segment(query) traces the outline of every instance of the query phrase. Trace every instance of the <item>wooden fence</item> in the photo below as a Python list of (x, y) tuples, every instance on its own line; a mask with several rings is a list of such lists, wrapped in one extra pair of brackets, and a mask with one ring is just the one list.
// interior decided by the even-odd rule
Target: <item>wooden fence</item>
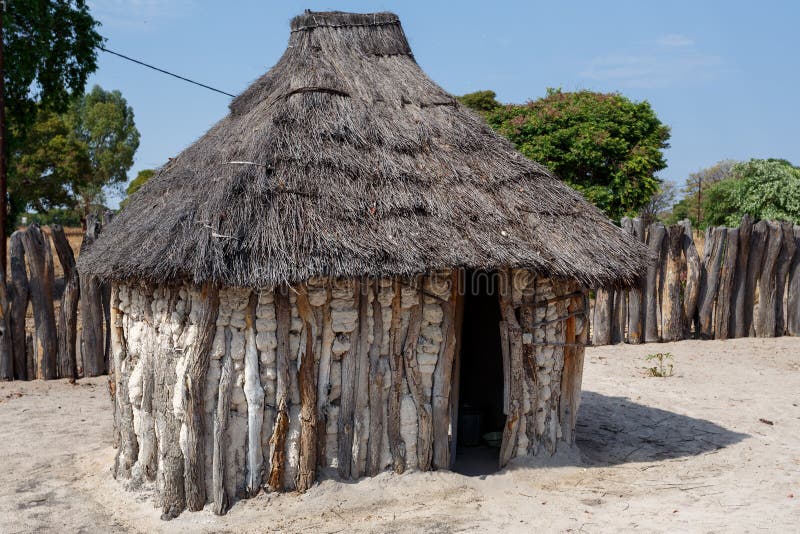
[(622, 229), (646, 244), (657, 261), (649, 269), (640, 286), (629, 290), (597, 290), (592, 311), (592, 344), (597, 345), (620, 343), (641, 343), (690, 339), (724, 339), (749, 336), (768, 337), (800, 334), (800, 227), (786, 222), (753, 221), (746, 215), (738, 228), (712, 227), (705, 232), (702, 257), (698, 252), (690, 223), (686, 221), (666, 227), (657, 222), (645, 229), (640, 219), (623, 218)]
[[(0, 380), (21, 380), (89, 377), (106, 374), (108, 370), (110, 302), (110, 289), (95, 279), (81, 279), (75, 267), (75, 256), (63, 228), (59, 225), (52, 225), (45, 230), (34, 224), (25, 229), (15, 231), (9, 239), (9, 279), (0, 267)], [(80, 251), (90, 246), (103, 226), (97, 217), (89, 216)], [(63, 279), (55, 279), (53, 248), (63, 271)], [(33, 329), (25, 328), (30, 304), (33, 314)], [(63, 290), (56, 304), (56, 281)], [(103, 217), (106, 223), (111, 219), (111, 211)]]

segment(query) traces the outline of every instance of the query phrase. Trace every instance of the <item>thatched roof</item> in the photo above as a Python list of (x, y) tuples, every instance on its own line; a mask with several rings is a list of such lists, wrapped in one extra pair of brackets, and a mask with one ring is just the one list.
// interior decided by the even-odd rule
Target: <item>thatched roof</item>
[(135, 195), (79, 262), (80, 271), (109, 279), (145, 279), (156, 283), (180, 278), (254, 287), (304, 280), (314, 276), (405, 275), (452, 267), (481, 268), (526, 267), (551, 276), (574, 278), (590, 286), (630, 284), (642, 274), (648, 258), (644, 247), (631, 241), (598, 210), (540, 166), (518, 153), (513, 146), (426, 76), (415, 61), (396, 14), (305, 13), (292, 20), (289, 46), (277, 64), (233, 101), (228, 115), (161, 169)]

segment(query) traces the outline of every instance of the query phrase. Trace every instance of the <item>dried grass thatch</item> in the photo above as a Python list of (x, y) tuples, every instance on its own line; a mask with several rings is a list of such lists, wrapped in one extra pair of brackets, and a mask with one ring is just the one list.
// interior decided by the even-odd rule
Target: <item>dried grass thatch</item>
[(138, 192), (79, 263), (81, 271), (109, 279), (139, 278), (155, 282), (184, 278), (198, 282), (212, 280), (227, 286), (266, 286), (283, 282), (298, 282), (314, 276), (404, 275), (451, 267), (482, 268), (525, 267), (550, 276), (573, 278), (591, 286), (630, 285), (642, 274), (648, 258), (644, 247), (629, 239), (598, 210), (540, 166), (518, 153), (513, 146), (426, 76), (415, 61), (396, 14), (306, 13), (292, 20), (289, 46), (279, 62), (231, 103), (230, 114), (165, 166)]

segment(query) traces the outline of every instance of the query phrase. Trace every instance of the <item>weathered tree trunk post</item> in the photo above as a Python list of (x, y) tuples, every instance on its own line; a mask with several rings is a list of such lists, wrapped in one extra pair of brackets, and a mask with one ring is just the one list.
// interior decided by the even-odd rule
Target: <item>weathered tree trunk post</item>
[[(110, 370), (110, 338), (112, 329), (111, 320), (111, 284), (105, 281), (100, 283), (101, 290), (104, 322), (104, 365), (106, 370)], [(101, 229), (107, 227), (114, 217), (114, 212), (110, 210), (104, 210)]]
[(796, 252), (796, 247), (794, 239), (793, 227), (792, 223), (786, 222), (782, 222), (780, 225), (782, 233), (782, 245), (776, 269), (776, 298), (775, 302), (776, 310), (776, 336), (783, 336), (786, 331), (786, 315), (784, 312), (784, 299), (788, 277), (792, 262)]
[(611, 329), (613, 306), (613, 289), (603, 289), (601, 288), (596, 290), (595, 295), (594, 315), (592, 320), (593, 332), (592, 341), (594, 346), (607, 345), (611, 343)]
[(12, 337), (12, 331), (10, 321), (10, 305), (5, 278), (5, 273), (0, 263), (0, 380), (13, 380), (14, 376), (14, 363)]
[(74, 254), (61, 225), (53, 224), (50, 229), (53, 241), (64, 275), (65, 288), (62, 296), (58, 319), (58, 377), (74, 380), (77, 376), (76, 348), (77, 328), (77, 314), (79, 298), (79, 280), (75, 262)]
[(731, 314), (733, 295), (733, 288), (737, 262), (739, 235), (739, 229), (730, 227), (727, 231), (724, 256), (722, 264), (717, 298), (715, 312), (715, 338), (723, 340), (728, 338), (730, 334), (729, 329), (731, 321)]
[(703, 263), (700, 288), (698, 314), (699, 334), (702, 339), (712, 339), (714, 335), (713, 311), (719, 284), (722, 257), (727, 231), (725, 227), (709, 227), (706, 232)]
[(685, 328), (683, 305), (681, 301), (681, 282), (680, 275), (682, 271), (682, 240), (685, 229), (680, 225), (671, 225), (667, 231), (667, 250), (664, 277), (664, 286), (662, 292), (662, 315), (663, 319), (662, 334), (663, 341), (674, 341), (682, 339)]
[(653, 223), (648, 229), (647, 244), (652, 256), (659, 259), (654, 263), (649, 264), (647, 272), (645, 300), (645, 342), (655, 342), (659, 341), (660, 311), (660, 304), (659, 300), (660, 288), (659, 284), (660, 276), (661, 259), (663, 255), (663, 250), (664, 240), (666, 233), (665, 227), (659, 223)]
[(618, 288), (614, 291), (614, 295), (612, 309), (612, 316), (611, 339), (612, 344), (623, 343), (625, 340), (625, 329), (627, 322), (627, 290)]
[(453, 367), (456, 342), (456, 326), (455, 322), (456, 302), (458, 295), (458, 272), (453, 271), (450, 278), (450, 295), (447, 301), (441, 304), (443, 314), (442, 329), (443, 339), (438, 356), (433, 378), (433, 415), (434, 447), (432, 464), (434, 469), (448, 469), (450, 465), (450, 444), (448, 440), (448, 428)]
[[(646, 286), (646, 279), (643, 279), (641, 283), (636, 287), (631, 288), (628, 292), (628, 343), (637, 344), (643, 341), (644, 310), (643, 301), (643, 297)], [(639, 217), (632, 219), (626, 219), (630, 222), (626, 225), (623, 220), (623, 230), (633, 235), (636, 240), (644, 243), (645, 237), (645, 230), (643, 222)]]
[[(206, 425), (210, 423), (203, 419), (206, 412), (204, 393), (213, 342), (217, 330), (216, 325), (219, 312), (219, 289), (211, 283), (206, 283), (201, 288), (203, 307), (196, 340), (187, 354), (184, 395), (186, 449), (188, 454), (184, 457), (184, 490), (187, 509), (194, 511), (201, 510), (206, 504), (205, 465), (203, 456)], [(248, 309), (247, 322), (253, 323), (252, 310)]]
[(793, 228), (793, 236), (795, 243), (796, 252), (790, 265), (788, 285), (787, 312), (787, 334), (794, 336), (800, 335), (800, 226), (796, 225)]
[(31, 224), (23, 235), (23, 244), (28, 265), (31, 276), (30, 285), (30, 293), (33, 306), (35, 326), (34, 359), (36, 363), (37, 378), (50, 379), (57, 378), (56, 368), (57, 342), (55, 316), (53, 306), (53, 288), (54, 280), (52, 252), (47, 237), (42, 232), (37, 224)]
[[(80, 309), (82, 326), (81, 335), (81, 353), (83, 361), (83, 371), (85, 377), (99, 376), (106, 372), (105, 365), (104, 333), (103, 326), (104, 311), (103, 306), (103, 292), (99, 281), (94, 277), (85, 276), (80, 278)], [(94, 243), (101, 230), (101, 225), (96, 216), (90, 214), (86, 220), (86, 230), (80, 250), (84, 252)]]
[(776, 333), (777, 305), (777, 272), (778, 260), (782, 246), (783, 234), (780, 224), (771, 222), (768, 225), (768, 238), (761, 271), (758, 283), (759, 293), (759, 305), (755, 328), (758, 337), (775, 337)]
[[(745, 215), (740, 223), (736, 272), (734, 279), (732, 314), (730, 329), (730, 333), (736, 338), (749, 336), (749, 329), (746, 325), (747, 285), (748, 261), (750, 253), (750, 248), (753, 225), (752, 219), (749, 215)], [(752, 317), (752, 303), (749, 313)]]
[(744, 316), (744, 323), (743, 327), (747, 336), (751, 336), (755, 335), (755, 293), (762, 267), (763, 259), (767, 244), (768, 238), (768, 229), (767, 222), (762, 220), (753, 225), (751, 236), (750, 255), (749, 253), (747, 272), (745, 293)]
[(24, 231), (15, 231), (10, 237), (10, 261), (12, 297), (10, 320), (12, 346), (14, 365), (14, 376), (18, 381), (35, 378), (28, 374), (27, 369), (28, 358), (27, 354), (25, 321), (29, 299), (29, 287), (25, 263), (24, 245), (22, 241)]
[(693, 238), (691, 223), (689, 220), (685, 220), (680, 223), (683, 227), (682, 248), (686, 264), (686, 284), (684, 292), (684, 299), (683, 306), (685, 321), (685, 328), (684, 337), (688, 339), (691, 335), (692, 325), (697, 331), (697, 309), (699, 297), (699, 292), (701, 269), (701, 262)]

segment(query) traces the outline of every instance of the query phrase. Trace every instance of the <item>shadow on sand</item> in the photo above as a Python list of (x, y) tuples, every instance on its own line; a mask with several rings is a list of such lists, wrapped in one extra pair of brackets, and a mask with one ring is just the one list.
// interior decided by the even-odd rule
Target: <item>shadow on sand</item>
[(636, 403), (627, 398), (607, 396), (589, 391), (583, 391), (576, 429), (576, 439), (583, 461), (587, 465), (613, 465), (631, 462), (654, 461), (698, 455), (714, 451), (741, 441), (749, 435), (731, 431), (709, 421), (690, 417)]

